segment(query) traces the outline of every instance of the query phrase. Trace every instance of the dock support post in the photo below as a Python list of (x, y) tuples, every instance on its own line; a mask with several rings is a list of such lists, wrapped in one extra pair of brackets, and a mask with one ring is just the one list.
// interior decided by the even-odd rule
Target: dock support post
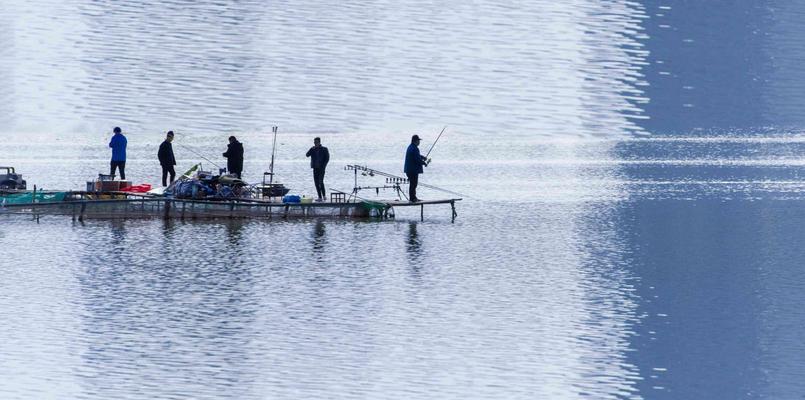
[[(38, 186), (34, 185), (32, 197), (32, 204), (36, 203), (36, 199), (37, 187)], [(32, 214), (37, 221), (38, 222), (36, 211), (36, 207), (33, 205), (32, 205), (31, 212), (32, 210)]]
[(82, 223), (84, 219), (84, 215), (86, 207), (86, 203), (82, 201), (81, 208), (78, 220)]
[(421, 221), (424, 221), (424, 204), (421, 204)]
[(451, 221), (453, 224), (457, 216), (457, 213), (455, 207), (455, 202), (451, 200), (450, 205), (451, 203), (452, 217)]
[(171, 200), (165, 200), (164, 215), (164, 219), (166, 219), (166, 220), (170, 218)]

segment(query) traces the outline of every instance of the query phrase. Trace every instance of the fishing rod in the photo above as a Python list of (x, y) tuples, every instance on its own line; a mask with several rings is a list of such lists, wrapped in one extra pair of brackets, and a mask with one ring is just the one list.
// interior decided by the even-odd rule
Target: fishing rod
[(272, 130), (272, 131), (274, 135), (272, 146), (272, 152), (270, 166), (269, 177), (270, 175), (270, 180), (269, 185), (273, 184), (273, 178), (274, 172), (273, 174), (274, 162), (275, 154), (276, 142), (278, 127), (273, 125)]
[[(373, 176), (377, 175), (385, 177), (387, 183), (403, 184), (408, 183), (408, 179), (402, 177), (366, 167), (361, 165), (354, 164), (345, 166), (345, 170), (352, 170), (356, 171), (356, 187), (357, 185), (357, 171), (362, 171), (363, 175)], [(418, 183), (418, 186), (420, 186), (447, 193), (459, 196), (468, 197), (460, 193), (434, 186), (422, 183)]]
[(447, 127), (447, 125), (446, 124), (439, 134), (427, 153), (426, 152), (425, 158), (428, 159), (428, 157), (431, 152), (442, 135)]
[(179, 144), (182, 148), (186, 149), (210, 163), (220, 169), (224, 169), (221, 166), (210, 160), (194, 150), (180, 143), (176, 143)]

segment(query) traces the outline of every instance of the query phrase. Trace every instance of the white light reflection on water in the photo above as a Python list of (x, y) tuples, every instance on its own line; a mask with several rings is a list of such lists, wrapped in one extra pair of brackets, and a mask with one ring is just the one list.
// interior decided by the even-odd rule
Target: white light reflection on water
[[(734, 368), (710, 369), (715, 394), (737, 376), (748, 376), (746, 387), (776, 398), (798, 391), (785, 368), (799, 368), (795, 335), (776, 333), (792, 321), (765, 304), (794, 313), (797, 276), (770, 272), (760, 285), (700, 285), (683, 308), (674, 296), (690, 284), (685, 266), (710, 267), (686, 256), (713, 235), (701, 228), (705, 216), (733, 222), (731, 214), (695, 212), (710, 200), (746, 199), (774, 204), (732, 210), (784, 239), (761, 215), (797, 221), (778, 199), (801, 199), (802, 137), (798, 131), (730, 131), (719, 137), (644, 137), (647, 121), (704, 127), (720, 104), (732, 104), (717, 117), (749, 119), (759, 113), (701, 90), (730, 85), (694, 74), (701, 66), (673, 59), (675, 47), (704, 43), (684, 30), (685, 12), (623, 1), (446, 4), (377, 2), (328, 5), (291, 2), (158, 2), (51, 1), (5, 2), (0, 8), (0, 90), (0, 164), (10, 163), (41, 188), (77, 188), (108, 166), (108, 130), (120, 124), (130, 136), (128, 173), (138, 182), (157, 183), (156, 148), (165, 129), (177, 130), (178, 169), (190, 167), (200, 153), (217, 162), (231, 132), (247, 145), (246, 178), (256, 182), (270, 159), (268, 125), (282, 127), (278, 158), (282, 180), (299, 193), (310, 193), (310, 173), (303, 155), (313, 135), (321, 135), (334, 154), (326, 182), (332, 187), (350, 189), (352, 176), (338, 169), (352, 161), (400, 174), (401, 152), (412, 132), (423, 133), (428, 146), (444, 123), (450, 125), (423, 180), (467, 194), (454, 225), (441, 210), (429, 214), (425, 223), (401, 209), (398, 221), (377, 223), (342, 221), (92, 222), (82, 225), (54, 217), (35, 222), (15, 217), (0, 220), (0, 260), (4, 260), (0, 306), (7, 329), (0, 331), (0, 380), (4, 397), (145, 398), (398, 398), (671, 397), (680, 392), (696, 395), (696, 365), (735, 360)], [(738, 316), (766, 336), (734, 336), (763, 343), (737, 358), (718, 352), (705, 325), (686, 315), (723, 317), (728, 335), (730, 319), (707, 305), (711, 292), (731, 300), (729, 311), (762, 310)], [(758, 240), (746, 228), (736, 247), (764, 254), (746, 265), (737, 256), (729, 266), (750, 277), (757, 266), (797, 264), (798, 254)], [(766, 100), (792, 106), (792, 92), (778, 87)], [(652, 46), (644, 26), (673, 26)], [(770, 388), (758, 388), (758, 364), (769, 375)], [(674, 343), (705, 351), (675, 354)], [(736, 301), (759, 290), (769, 299)], [(671, 263), (644, 248), (667, 250)], [(790, 80), (793, 55), (780, 75)], [(780, 36), (794, 28), (778, 25)], [(726, 72), (742, 68), (725, 62)], [(693, 200), (668, 204), (654, 200)]]
[(641, 117), (641, 67), (647, 54), (640, 44), (643, 7), (630, 2), (534, 3), (511, 7), (494, 3), (452, 4), (449, 8), (424, 4), (348, 3), (328, 6), (291, 2), (265, 4), (261, 2), (181, 2), (123, 3), (45, 0), (9, 3), (2, 14), (13, 28), (3, 39), (12, 43), (9, 57), (1, 64), (15, 94), (10, 106), (12, 124), (0, 125), (0, 132), (66, 133), (107, 130), (117, 124), (131, 131), (159, 132), (169, 125), (191, 132), (252, 131), (276, 124), (297, 132), (382, 132), (419, 129), (425, 124), (448, 122), (455, 130), (486, 134), (558, 136), (619, 136), (639, 129), (630, 120)]

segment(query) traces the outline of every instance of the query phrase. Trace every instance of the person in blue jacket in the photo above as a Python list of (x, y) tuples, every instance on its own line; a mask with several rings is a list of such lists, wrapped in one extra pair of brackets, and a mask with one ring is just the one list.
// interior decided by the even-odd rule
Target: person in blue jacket
[(417, 198), (416, 191), (418, 183), (418, 175), (423, 173), (423, 167), (428, 165), (427, 159), (420, 153), (418, 146), (421, 140), (418, 135), (413, 135), (410, 144), (407, 149), (405, 158), (404, 171), (407, 176), (409, 183), (409, 202), (416, 202), (421, 201)]
[(125, 169), (126, 155), (127, 139), (121, 132), (121, 128), (115, 126), (114, 130), (114, 134), (108, 146), (112, 149), (112, 153), (110, 175), (114, 175), (116, 167), (120, 172), (120, 179), (125, 181)]

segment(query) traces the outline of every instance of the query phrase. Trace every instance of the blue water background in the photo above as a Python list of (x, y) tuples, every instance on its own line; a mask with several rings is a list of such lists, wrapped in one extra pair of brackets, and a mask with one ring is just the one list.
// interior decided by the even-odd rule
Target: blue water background
[[(110, 128), (121, 125), (129, 138), (128, 175), (137, 183), (158, 183), (155, 153), (165, 130), (175, 129), (179, 171), (206, 157), (221, 164), (227, 136), (235, 133), (246, 146), (245, 179), (258, 181), (270, 161), (270, 126), (279, 125), (278, 177), (300, 195), (314, 192), (304, 151), (318, 135), (334, 156), (326, 178), (330, 188), (351, 189), (353, 176), (340, 168), (355, 162), (400, 175), (403, 151), (413, 132), (429, 147), (444, 124), (449, 126), (422, 181), (465, 194), (453, 224), (446, 209), (428, 210), (422, 223), (417, 212), (399, 209), (394, 221), (91, 221), (78, 225), (67, 218), (0, 216), (0, 398), (463, 398), (617, 398), (678, 399), (801, 398), (805, 392), (803, 239), (805, 85), (804, 4), (783, 1), (365, 2), (160, 1), (140, 2), (19, 0), (0, 4), (0, 165), (11, 164), (42, 189), (78, 189), (108, 166)], [(447, 194), (423, 190), (423, 198), (441, 198)]]

